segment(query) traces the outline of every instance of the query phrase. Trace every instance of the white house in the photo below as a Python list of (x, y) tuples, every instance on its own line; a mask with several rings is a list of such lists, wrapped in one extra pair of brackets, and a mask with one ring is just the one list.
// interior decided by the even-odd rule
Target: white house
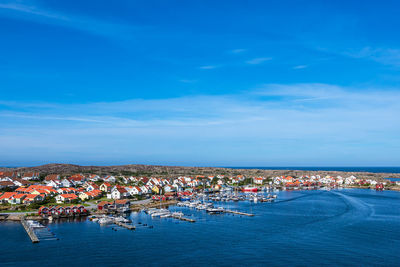
[(69, 180), (65, 178), (61, 181), (61, 185), (59, 186), (64, 187), (72, 187), (74, 184)]
[(90, 175), (89, 178), (90, 181), (95, 182), (100, 181), (101, 177), (100, 179), (100, 176), (96, 175)]
[(9, 177), (3, 177), (5, 178), (0, 178), (0, 181), (6, 181), (13, 182), (13, 180)]
[(128, 197), (130, 195), (127, 190), (124, 187), (116, 186), (111, 190), (111, 193), (106, 195), (109, 198), (116, 199), (120, 199)]
[(138, 179), (136, 177), (130, 176), (129, 179), (131, 182), (136, 182), (134, 183), (138, 182)]
[(116, 182), (116, 178), (113, 176), (106, 176), (104, 179), (104, 181), (111, 183), (115, 183)]
[(61, 183), (58, 181), (53, 180), (49, 181), (46, 181), (46, 185), (49, 186), (54, 187), (52, 188), (56, 188), (60, 187)]
[(141, 195), (142, 193), (142, 191), (139, 186), (132, 186), (134, 187), (130, 187), (130, 191), (129, 192), (132, 196), (137, 195)]
[(264, 178), (262, 177), (257, 177), (253, 178), (254, 185), (255, 184), (262, 185), (264, 181)]
[(24, 173), (24, 175), (22, 177), (23, 180), (38, 180), (39, 178), (39, 173), (37, 172), (31, 172), (29, 173)]
[(140, 187), (141, 190), (143, 194), (146, 194), (152, 191), (150, 190), (152, 189), (148, 190), (150, 189), (146, 186), (144, 185)]
[(165, 193), (166, 192), (172, 192), (177, 190), (173, 187), (174, 186), (169, 185), (165, 185), (163, 188)]

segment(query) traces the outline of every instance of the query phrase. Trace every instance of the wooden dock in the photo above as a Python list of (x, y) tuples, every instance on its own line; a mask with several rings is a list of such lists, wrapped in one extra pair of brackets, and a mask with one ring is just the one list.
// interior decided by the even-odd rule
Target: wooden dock
[(176, 216), (172, 215), (171, 218), (178, 219), (183, 221), (192, 222), (192, 223), (197, 222), (193, 219), (188, 218), (181, 216)]
[(229, 210), (222, 210), (224, 211), (222, 212), (235, 214), (239, 215), (248, 216), (252, 217), (256, 215), (248, 213), (247, 213), (235, 211)]
[(114, 221), (114, 225), (115, 224), (122, 227), (127, 229), (130, 230), (135, 230), (136, 227), (133, 225), (120, 222)]
[(32, 242), (33, 243), (39, 243), (39, 239), (38, 238), (34, 232), (32, 228), (29, 227), (25, 219), (26, 218), (21, 218), (21, 223), (26, 231)]

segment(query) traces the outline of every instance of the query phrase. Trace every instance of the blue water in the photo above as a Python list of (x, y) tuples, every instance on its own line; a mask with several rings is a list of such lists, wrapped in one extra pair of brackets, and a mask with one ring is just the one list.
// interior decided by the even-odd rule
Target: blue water
[(394, 182), (400, 181), (400, 178), (385, 178), (388, 180)]
[(126, 265), (145, 266), (253, 266), (319, 266), (324, 265), (347, 266), (400, 266), (400, 193), (389, 191), (380, 192), (360, 189), (345, 189), (328, 191), (286, 191), (278, 193), (278, 201), (274, 203), (265, 203), (235, 202), (219, 204), (231, 209), (254, 213), (256, 217), (247, 217), (235, 215), (210, 215), (204, 212), (186, 208), (172, 207), (196, 219), (197, 223), (179, 222), (173, 219), (154, 219), (143, 213), (135, 213), (130, 216), (136, 225), (140, 222), (155, 226), (151, 229), (140, 225), (135, 232), (124, 229), (112, 230), (112, 226), (105, 227), (89, 221), (80, 221), (49, 224), (49, 229), (59, 237), (60, 241), (44, 241), (33, 245), (19, 223), (0, 223), (0, 265), (5, 266), (57, 265), (62, 266)]
[(400, 173), (400, 167), (304, 167), (300, 167), (293, 166), (289, 167), (229, 167), (227, 168), (242, 169), (253, 169), (274, 170), (294, 170), (315, 171), (334, 171), (355, 172), (362, 172), (383, 173)]

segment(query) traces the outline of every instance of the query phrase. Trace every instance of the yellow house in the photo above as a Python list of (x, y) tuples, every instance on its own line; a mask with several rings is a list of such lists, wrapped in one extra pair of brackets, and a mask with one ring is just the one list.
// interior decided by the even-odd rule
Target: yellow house
[(86, 192), (81, 192), (83, 193), (80, 193), (78, 197), (83, 201), (90, 199), (90, 197), (87, 193), (86, 195)]
[(152, 189), (152, 190), (155, 194), (159, 194), (160, 192), (160, 188), (156, 185), (154, 185)]
[(30, 194), (40, 195), (41, 193), (36, 190), (32, 191), (31, 190)]
[(104, 183), (100, 185), (100, 190), (104, 192), (110, 192), (112, 187), (110, 183), (106, 182), (104, 182)]

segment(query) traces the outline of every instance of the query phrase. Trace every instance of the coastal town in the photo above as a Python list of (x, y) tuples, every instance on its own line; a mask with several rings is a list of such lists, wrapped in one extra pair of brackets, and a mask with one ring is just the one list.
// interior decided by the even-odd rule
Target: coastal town
[[(22, 225), (33, 243), (38, 243), (43, 236), (51, 240), (58, 240), (46, 225), (54, 220), (86, 219), (104, 225), (112, 225), (131, 230), (135, 230), (136, 226), (129, 217), (130, 212), (143, 212), (151, 218), (168, 218), (193, 223), (196, 219), (193, 214), (189, 217), (183, 211), (193, 209), (206, 212), (211, 215), (223, 214), (254, 217), (251, 212), (234, 209), (224, 206), (223, 202), (230, 202), (275, 203), (278, 198), (278, 191), (325, 190), (348, 188), (366, 188), (380, 191), (390, 189), (396, 190), (400, 184), (399, 180), (363, 178), (352, 175), (307, 175), (293, 176), (289, 175), (271, 176), (252, 176), (240, 174), (234, 175), (219, 174), (211, 175), (182, 175), (174, 177), (156, 175), (144, 176), (85, 173), (77, 173), (67, 174), (62, 172), (50, 174), (36, 171), (28, 172), (14, 171), (0, 171), (0, 221), (19, 221)], [(141, 225), (150, 228), (154, 226)], [(45, 224), (40, 223), (45, 220)]]
[[(70, 175), (58, 174), (48, 174), (44, 175), (38, 172), (21, 173), (16, 171), (0, 172), (0, 212), (30, 211), (40, 214), (43, 208), (56, 207), (64, 213), (68, 213), (72, 210), (104, 210), (112, 207), (117, 209), (129, 207), (129, 203), (140, 200), (149, 199), (156, 201), (162, 201), (183, 199), (198, 193), (207, 193), (222, 192), (232, 190), (254, 192), (273, 189), (288, 190), (295, 190), (346, 187), (370, 188), (380, 190), (394, 188), (400, 185), (400, 181), (380, 180), (351, 176), (346, 177), (338, 176), (323, 176), (318, 175), (294, 177), (290, 176), (264, 177), (247, 177), (243, 175), (229, 176), (218, 174), (214, 176), (197, 175), (193, 176), (181, 176), (174, 178), (148, 177), (140, 177), (119, 175), (115, 176), (111, 175), (102, 176), (94, 174), (85, 175), (80, 173)], [(71, 208), (64, 210), (64, 206), (76, 205)]]

